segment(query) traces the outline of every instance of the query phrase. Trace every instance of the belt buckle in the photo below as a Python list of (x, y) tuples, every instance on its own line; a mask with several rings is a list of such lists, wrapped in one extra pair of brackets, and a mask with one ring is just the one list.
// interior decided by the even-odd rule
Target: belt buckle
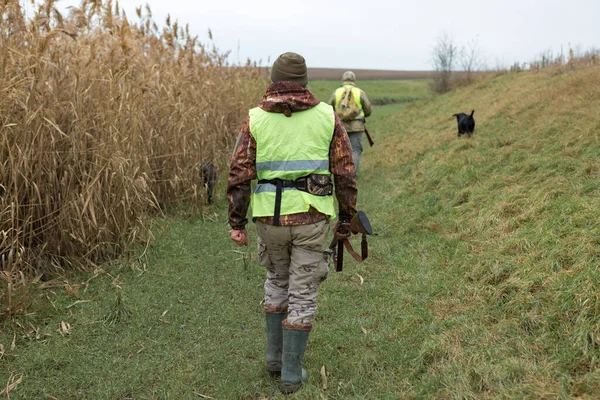
[(308, 192), (308, 181), (306, 177), (304, 177), (296, 180), (296, 188), (302, 191), (304, 191)]

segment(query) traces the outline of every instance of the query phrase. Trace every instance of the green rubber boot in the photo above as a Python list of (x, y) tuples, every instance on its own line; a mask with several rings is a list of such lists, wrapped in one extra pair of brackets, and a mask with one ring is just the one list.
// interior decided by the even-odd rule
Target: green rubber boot
[(281, 379), (281, 392), (286, 394), (295, 392), (301, 388), (302, 384), (308, 380), (308, 374), (302, 367), (302, 363), (310, 331), (300, 330), (293, 330), (283, 329), (283, 349)]
[(272, 374), (281, 374), (282, 364), (283, 332), (282, 323), (286, 318), (288, 314), (276, 314), (266, 313), (267, 340), (266, 351), (266, 361), (267, 371)]

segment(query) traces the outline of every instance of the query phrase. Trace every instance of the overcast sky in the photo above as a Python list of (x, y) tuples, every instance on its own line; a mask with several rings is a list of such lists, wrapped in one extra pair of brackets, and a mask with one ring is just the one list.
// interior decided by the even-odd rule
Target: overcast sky
[[(183, 25), (189, 23), (191, 32), (198, 35), (202, 43), (209, 43), (208, 30), (212, 30), (214, 43), (222, 51), (231, 50), (230, 62), (243, 62), (249, 58), (269, 66), (279, 54), (288, 51), (298, 52), (306, 58), (309, 67), (409, 70), (432, 70), (432, 51), (437, 39), (442, 35), (448, 35), (458, 47), (476, 42), (481, 57), (490, 68), (511, 66), (514, 62), (530, 62), (544, 52), (560, 53), (562, 47), (567, 55), (569, 47), (582, 51), (600, 47), (600, 0), (496, 0), (492, 1), (458, 0), (362, 0), (329, 1), (323, 0), (289, 1), (273, 0), (219, 0), (197, 1), (171, 0), (120, 0), (119, 4), (126, 12), (130, 20), (137, 20), (134, 7), (148, 3), (153, 11), (154, 20), (161, 25), (169, 14)], [(61, 0), (59, 6), (79, 5), (81, 1)]]

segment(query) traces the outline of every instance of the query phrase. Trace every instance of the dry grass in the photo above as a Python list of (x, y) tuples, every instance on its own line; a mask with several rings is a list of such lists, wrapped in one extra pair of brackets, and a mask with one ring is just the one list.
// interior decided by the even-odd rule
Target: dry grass
[[(121, 254), (129, 244), (149, 239), (146, 216), (163, 206), (184, 201), (195, 209), (202, 207), (204, 193), (197, 165), (206, 160), (222, 166), (249, 105), (259, 97), (263, 84), (254, 65), (233, 68), (217, 49), (203, 45), (184, 27), (168, 19), (162, 31), (153, 20), (149, 7), (137, 10), (139, 23), (131, 23), (112, 1), (85, 0), (67, 16), (61, 16), (52, 0), (39, 5), (33, 17), (26, 19), (17, 0), (0, 1), (0, 270), (10, 289), (21, 275), (87, 267)], [(12, 295), (0, 293), (0, 302)]]

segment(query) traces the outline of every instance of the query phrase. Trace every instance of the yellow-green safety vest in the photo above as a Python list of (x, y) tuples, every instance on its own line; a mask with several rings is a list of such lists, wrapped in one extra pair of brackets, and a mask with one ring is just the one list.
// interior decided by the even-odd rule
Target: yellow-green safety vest
[(346, 88), (352, 88), (352, 94), (355, 101), (361, 113), (354, 119), (364, 119), (365, 117), (362, 105), (361, 98), (361, 90), (353, 85), (349, 84), (345, 84), (337, 89), (336, 88), (335, 97), (335, 101), (336, 107), (340, 102), (343, 94)]
[[(281, 113), (267, 112), (257, 107), (250, 110), (250, 132), (257, 144), (256, 165), (258, 180), (270, 180), (274, 179), (293, 180), (311, 174), (321, 174), (330, 176), (329, 152), (334, 130), (335, 119), (332, 107), (323, 102), (308, 110), (294, 112), (290, 118)], [(280, 215), (286, 215), (308, 211), (311, 206), (327, 216), (335, 217), (334, 196), (318, 196), (293, 188), (283, 187)], [(251, 204), (253, 217), (263, 217), (274, 216), (276, 191), (276, 185), (269, 183), (258, 183), (252, 193)]]

